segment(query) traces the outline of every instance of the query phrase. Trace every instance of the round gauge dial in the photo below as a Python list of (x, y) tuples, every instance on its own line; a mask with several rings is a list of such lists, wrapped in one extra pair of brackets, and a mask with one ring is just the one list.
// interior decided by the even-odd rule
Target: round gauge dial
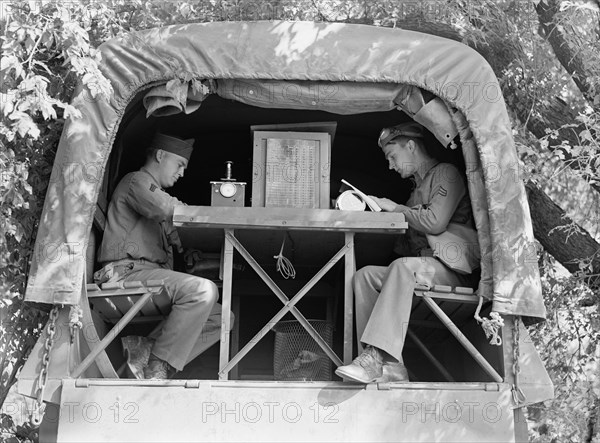
[(219, 189), (219, 191), (223, 197), (228, 198), (232, 197), (236, 194), (237, 190), (237, 188), (235, 184), (231, 183), (222, 183)]

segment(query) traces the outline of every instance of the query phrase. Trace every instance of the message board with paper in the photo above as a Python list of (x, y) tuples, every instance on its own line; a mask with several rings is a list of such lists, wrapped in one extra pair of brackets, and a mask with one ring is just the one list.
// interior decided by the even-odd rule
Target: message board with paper
[(326, 209), (330, 208), (330, 176), (331, 134), (320, 132), (272, 131), (254, 131), (252, 203), (252, 207), (284, 207)]

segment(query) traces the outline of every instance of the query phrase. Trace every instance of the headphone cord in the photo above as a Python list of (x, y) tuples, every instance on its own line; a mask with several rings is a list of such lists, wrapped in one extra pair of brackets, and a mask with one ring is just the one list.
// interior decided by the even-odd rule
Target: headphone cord
[(296, 274), (296, 272), (292, 264), (283, 254), (286, 238), (284, 237), (282, 245), (279, 254), (273, 257), (273, 258), (277, 260), (276, 269), (285, 279), (291, 278), (294, 279)]

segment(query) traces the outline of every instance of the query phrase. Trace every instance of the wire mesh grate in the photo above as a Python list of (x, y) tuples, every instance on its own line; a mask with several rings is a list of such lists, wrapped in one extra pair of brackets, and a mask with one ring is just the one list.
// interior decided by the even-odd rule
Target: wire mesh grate
[[(274, 368), (274, 379), (292, 381), (326, 381), (331, 380), (332, 361), (299, 322), (295, 320), (278, 322), (273, 329), (275, 333)], [(331, 348), (332, 343), (333, 329), (332, 324), (324, 320), (309, 320), (309, 322)]]

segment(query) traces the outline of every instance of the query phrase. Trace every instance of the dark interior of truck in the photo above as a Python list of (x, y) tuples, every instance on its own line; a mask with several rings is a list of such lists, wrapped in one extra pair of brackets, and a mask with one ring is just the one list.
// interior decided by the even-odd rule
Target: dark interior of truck
[[(252, 206), (253, 167), (253, 144), (252, 125), (295, 124), (314, 122), (337, 122), (335, 136), (332, 142), (329, 188), (331, 207), (340, 193), (341, 179), (345, 179), (367, 194), (389, 198), (402, 204), (407, 201), (413, 184), (390, 169), (376, 142), (381, 129), (410, 119), (407, 115), (397, 110), (346, 115), (334, 114), (322, 111), (261, 108), (222, 98), (214, 94), (207, 97), (200, 109), (188, 115), (182, 114), (164, 117), (147, 117), (140, 94), (129, 105), (122, 119), (108, 164), (98, 206), (105, 215), (112, 191), (126, 173), (139, 169), (143, 164), (146, 146), (155, 132), (160, 131), (195, 140), (195, 148), (185, 175), (167, 192), (189, 205), (211, 206), (211, 181), (221, 180), (225, 174), (225, 161), (232, 161), (232, 176), (238, 182), (246, 182), (244, 206)], [(255, 232), (242, 238), (249, 250), (265, 270), (290, 298), (330, 257), (336, 248), (317, 235), (296, 231), (288, 233), (275, 230)], [(230, 378), (241, 380), (341, 380), (332, 372), (335, 368), (331, 361), (316, 375), (290, 371), (289, 365), (311, 339), (294, 325), (294, 316), (288, 315), (244, 357)], [(233, 303), (236, 313), (237, 346), (242, 348), (283, 305), (238, 254), (234, 256)], [(446, 369), (456, 382), (488, 382), (489, 377), (440, 322), (424, 307), (414, 303), (410, 326), (431, 353)], [(340, 356), (343, 343), (343, 269), (339, 262), (298, 305), (299, 309), (331, 343), (333, 350)], [(367, 265), (388, 265), (393, 258), (394, 235), (356, 234), (355, 245), (357, 269)], [(469, 311), (458, 305), (449, 315), (499, 373), (503, 373), (502, 346), (489, 346), (483, 332)], [(409, 337), (404, 352), (404, 359), (412, 381), (429, 382), (446, 381), (420, 348)], [(218, 343), (189, 364), (177, 377), (187, 379), (216, 379), (219, 365)], [(437, 159), (454, 163), (465, 170), (460, 149), (446, 150), (431, 136), (427, 141)], [(296, 279), (284, 279), (277, 271), (275, 257), (286, 239), (284, 253), (296, 270)], [(219, 260), (221, 242), (206, 238), (201, 251), (207, 262)], [(120, 336), (145, 335), (151, 331), (153, 324), (132, 322)], [(119, 340), (115, 340), (107, 350), (115, 368), (122, 367), (124, 361)], [(207, 266), (202, 275), (219, 284), (218, 262), (216, 267)], [(176, 270), (185, 271), (186, 261), (180, 255), (175, 262)], [(102, 234), (95, 223), (97, 246)], [(483, 316), (491, 310), (488, 304), (482, 311)], [(358, 350), (355, 336), (354, 341), (355, 356)]]

